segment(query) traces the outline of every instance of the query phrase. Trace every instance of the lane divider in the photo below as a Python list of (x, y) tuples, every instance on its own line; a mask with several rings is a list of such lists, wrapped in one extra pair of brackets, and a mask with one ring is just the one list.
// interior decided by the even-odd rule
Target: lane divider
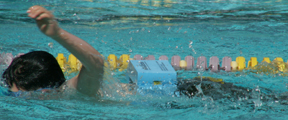
[[(236, 57), (235, 61), (232, 61), (232, 58), (228, 56), (223, 57), (221, 62), (217, 56), (213, 56), (209, 58), (209, 65), (207, 59), (205, 56), (201, 56), (197, 58), (197, 61), (194, 60), (196, 59), (192, 56), (186, 56), (184, 60), (183, 61), (179, 55), (175, 55), (171, 57), (171, 64), (173, 68), (177, 71), (178, 70), (182, 70), (182, 69), (191, 71), (192, 70), (209, 70), (212, 72), (217, 72), (223, 70), (227, 72), (242, 71), (242, 70), (251, 69), (258, 69), (260, 68), (256, 68), (259, 63), (257, 58), (255, 57), (251, 57), (246, 63), (246, 59), (242, 56), (240, 56)], [(129, 60), (157, 60), (153, 55), (148, 55), (145, 59), (142, 55), (138, 54), (136, 55), (132, 58), (127, 58), (123, 61), (122, 59), (117, 60), (117, 58), (114, 54), (110, 54), (108, 57), (108, 61), (112, 70), (119, 69), (119, 71), (122, 71), (127, 68), (127, 65), (129, 62)], [(277, 70), (282, 72), (285, 71), (286, 64), (283, 59), (280, 57), (275, 58), (271, 63), (270, 58), (266, 57), (264, 57), (261, 63), (265, 62), (269, 64), (273, 63), (277, 68)], [(169, 60), (167, 56), (163, 55), (158, 58), (158, 60), (168, 60)], [(113, 59), (111, 59), (111, 56), (113, 56)], [(275, 73), (279, 73), (276, 70)], [(119, 60), (120, 60), (122, 61), (120, 63)], [(117, 63), (114, 62), (117, 61)], [(125, 63), (125, 65), (122, 64)], [(195, 64), (196, 61), (196, 66)]]
[[(269, 69), (266, 67), (256, 67), (259, 63), (256, 57), (251, 57), (246, 64), (246, 59), (242, 56), (237, 57), (233, 62), (232, 58), (228, 56), (223, 57), (221, 63), (220, 67), (220, 61), (217, 56), (213, 56), (209, 58), (209, 65), (207, 59), (204, 55), (197, 58), (197, 62), (193, 56), (186, 56), (183, 61), (179, 55), (175, 55), (171, 57), (171, 64), (174, 70), (186, 70), (190, 71), (195, 70), (209, 70), (212, 72), (217, 72), (223, 70), (227, 72), (239, 71), (249, 69), (255, 69), (262, 71), (268, 71), (270, 70), (259, 70), (261, 69)], [(109, 67), (112, 71), (117, 69), (120, 71), (127, 69), (130, 60), (157, 60), (154, 55), (148, 55), (145, 59), (142, 55), (138, 54), (131, 58), (130, 59), (130, 55), (126, 54), (120, 55), (119, 60), (115, 54), (110, 54), (107, 58), (107, 62), (105, 62), (105, 66)], [(82, 65), (81, 63), (74, 55), (70, 54), (68, 57), (68, 62), (63, 53), (58, 53), (56, 59), (63, 72), (67, 72), (69, 73), (76, 72), (80, 70)], [(261, 63), (265, 62), (277, 68), (277, 70), (272, 70), (273, 73), (288, 72), (288, 68), (286, 71), (286, 67), (288, 64), (284, 62), (283, 58), (277, 56), (272, 62), (269, 57), (264, 57)], [(13, 59), (12, 53), (2, 53), (0, 56), (0, 64), (10, 65)], [(158, 58), (158, 60), (169, 60), (168, 56), (163, 55)], [(24, 54), (20, 53), (16, 57)], [(246, 66), (247, 63), (247, 68)]]

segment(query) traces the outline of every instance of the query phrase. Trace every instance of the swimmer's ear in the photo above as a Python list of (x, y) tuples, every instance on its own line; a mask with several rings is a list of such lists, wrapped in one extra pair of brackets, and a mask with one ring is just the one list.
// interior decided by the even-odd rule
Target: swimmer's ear
[(16, 92), (20, 90), (20, 89), (13, 81), (12, 85), (9, 86), (11, 86), (10, 89), (12, 92)]

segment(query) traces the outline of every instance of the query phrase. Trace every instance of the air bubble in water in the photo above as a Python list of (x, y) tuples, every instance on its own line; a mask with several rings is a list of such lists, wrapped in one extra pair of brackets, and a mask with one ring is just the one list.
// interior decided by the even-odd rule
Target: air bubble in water
[(51, 42), (47, 44), (49, 45), (48, 46), (51, 48), (53, 48), (53, 43)]

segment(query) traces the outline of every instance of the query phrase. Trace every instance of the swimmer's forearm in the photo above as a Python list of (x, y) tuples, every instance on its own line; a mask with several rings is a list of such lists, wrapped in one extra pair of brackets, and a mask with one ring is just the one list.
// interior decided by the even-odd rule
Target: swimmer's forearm
[(101, 68), (103, 68), (104, 62), (102, 58), (101, 59), (101, 54), (89, 44), (83, 40), (64, 30), (60, 28), (57, 35), (53, 36), (49, 36), (52, 38), (63, 46), (69, 51), (76, 57), (80, 60), (84, 67), (89, 71)]

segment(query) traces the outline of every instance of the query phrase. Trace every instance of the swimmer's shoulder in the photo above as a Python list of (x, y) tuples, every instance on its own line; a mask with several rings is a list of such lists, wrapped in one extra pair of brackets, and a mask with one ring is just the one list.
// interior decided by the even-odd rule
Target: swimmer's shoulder
[(64, 82), (60, 87), (61, 88), (65, 88), (63, 87), (68, 88), (66, 87), (71, 88), (76, 88), (77, 86), (77, 79), (78, 81), (77, 76), (74, 77)]
[(66, 92), (65, 91), (67, 92), (67, 90), (72, 91), (76, 91), (76, 89), (77, 85), (76, 87), (77, 83), (76, 85), (77, 80), (76, 82), (77, 78), (75, 77), (72, 78), (64, 82), (58, 89), (59, 90), (62, 92)]

